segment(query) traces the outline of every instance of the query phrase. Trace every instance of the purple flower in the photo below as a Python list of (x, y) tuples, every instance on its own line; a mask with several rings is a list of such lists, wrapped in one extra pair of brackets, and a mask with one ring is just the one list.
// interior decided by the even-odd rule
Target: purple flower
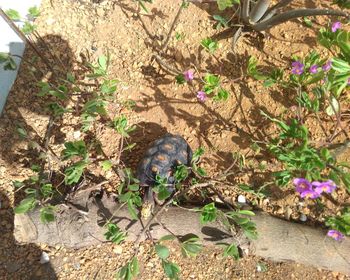
[(296, 191), (300, 193), (301, 194), (305, 191), (312, 190), (312, 184), (307, 180), (303, 178), (295, 178), (293, 181), (294, 186), (295, 184), (296, 190)]
[(337, 30), (341, 28), (341, 23), (338, 21), (333, 23), (331, 28), (332, 32), (336, 32)]
[(320, 197), (320, 193), (317, 192), (312, 189), (310, 190), (306, 190), (304, 191), (300, 194), (302, 198), (306, 198), (315, 199), (319, 197)]
[(321, 182), (317, 182), (319, 181), (312, 182), (312, 186), (314, 187), (315, 192), (319, 193), (320, 194), (324, 192), (326, 193), (330, 193), (334, 191), (337, 187), (335, 183), (331, 180), (327, 180), (329, 181)]
[(204, 102), (205, 101), (207, 97), (205, 92), (203, 91), (198, 91), (197, 93), (197, 97), (200, 101)]
[(344, 237), (344, 235), (340, 232), (336, 230), (330, 230), (327, 232), (327, 236), (331, 237), (337, 241), (339, 241), (343, 239)]
[(307, 179), (301, 178), (296, 178), (293, 180), (293, 184), (295, 185), (297, 193), (298, 192), (299, 192), (302, 198), (307, 198), (314, 199), (320, 197), (320, 193), (318, 193), (313, 189), (312, 185)]
[(327, 60), (327, 63), (322, 66), (322, 70), (325, 72), (329, 71), (331, 68), (332, 63), (330, 59), (328, 62)]
[(318, 71), (318, 66), (316, 65), (312, 65), (309, 70), (311, 72), (309, 73), (316, 74)]
[(348, 80), (347, 84), (350, 85), (350, 78), (348, 78)]
[(188, 81), (188, 82), (193, 80), (194, 78), (194, 72), (192, 70), (188, 70), (183, 73), (183, 74), (186, 81)]
[(292, 73), (297, 75), (301, 75), (304, 71), (304, 64), (300, 63), (302, 62), (296, 61), (292, 63)]

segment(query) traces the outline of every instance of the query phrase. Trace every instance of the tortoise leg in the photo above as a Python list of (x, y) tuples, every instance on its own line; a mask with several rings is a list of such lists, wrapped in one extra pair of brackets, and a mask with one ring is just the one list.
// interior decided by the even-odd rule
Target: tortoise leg
[(150, 217), (153, 211), (155, 203), (152, 187), (148, 186), (144, 187), (147, 188), (145, 192), (145, 194), (143, 200), (141, 212), (141, 217), (146, 219)]

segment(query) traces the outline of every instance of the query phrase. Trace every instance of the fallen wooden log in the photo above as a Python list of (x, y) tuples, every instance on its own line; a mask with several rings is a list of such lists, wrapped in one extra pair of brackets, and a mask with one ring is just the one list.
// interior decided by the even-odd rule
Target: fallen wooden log
[[(123, 230), (128, 232), (128, 240), (135, 241), (143, 227), (139, 221), (132, 221), (126, 207), (121, 207), (112, 199), (104, 198), (100, 200), (96, 198), (93, 203), (85, 201), (75, 203), (75, 207), (60, 206), (55, 223), (43, 224), (40, 220), (40, 211), (34, 211), (28, 214), (15, 215), (15, 237), (18, 242), (26, 242), (45, 243), (52, 246), (59, 245), (77, 248), (96, 244), (105, 241), (104, 234), (106, 230), (102, 226), (113, 216), (112, 222), (116, 223)], [(324, 230), (282, 220), (275, 218), (263, 213), (258, 213), (252, 219), (257, 225), (259, 238), (249, 243), (249, 253), (279, 262), (293, 261), (319, 268), (350, 274), (350, 241), (348, 237), (340, 243), (327, 237)], [(180, 237), (190, 233), (198, 235), (202, 239), (204, 244), (227, 243), (235, 242), (244, 247), (249, 241), (243, 237), (233, 239), (230, 235), (226, 234), (219, 223), (211, 223), (203, 225), (199, 222), (199, 213), (191, 212), (178, 208), (171, 207), (164, 211), (150, 227), (152, 236), (155, 240), (170, 233), (157, 223), (162, 223), (173, 233)], [(87, 213), (83, 212), (88, 209)]]

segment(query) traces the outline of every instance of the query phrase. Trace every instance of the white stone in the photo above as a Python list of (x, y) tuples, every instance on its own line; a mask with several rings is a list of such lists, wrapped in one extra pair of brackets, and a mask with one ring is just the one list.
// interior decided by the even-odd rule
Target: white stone
[(239, 195), (237, 201), (242, 204), (246, 204), (246, 199), (244, 195)]
[(301, 214), (299, 219), (301, 219), (299, 220), (303, 222), (307, 221), (307, 216), (305, 214)]
[(75, 139), (79, 139), (81, 135), (81, 133), (78, 129), (77, 131), (74, 131), (73, 134), (73, 138)]
[(46, 252), (42, 252), (40, 259), (40, 263), (43, 264), (48, 263), (50, 260), (49, 256)]

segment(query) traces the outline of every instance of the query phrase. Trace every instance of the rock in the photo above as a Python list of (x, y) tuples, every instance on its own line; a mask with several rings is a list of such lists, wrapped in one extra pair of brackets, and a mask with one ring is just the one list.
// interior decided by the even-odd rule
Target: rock
[(48, 263), (50, 260), (49, 256), (46, 252), (42, 252), (40, 259), (40, 263), (43, 264)]
[(306, 215), (302, 213), (300, 216), (299, 220), (303, 222), (306, 222), (307, 220), (307, 216)]
[(241, 195), (239, 195), (237, 199), (238, 203), (245, 204), (246, 204), (246, 200), (245, 196)]

